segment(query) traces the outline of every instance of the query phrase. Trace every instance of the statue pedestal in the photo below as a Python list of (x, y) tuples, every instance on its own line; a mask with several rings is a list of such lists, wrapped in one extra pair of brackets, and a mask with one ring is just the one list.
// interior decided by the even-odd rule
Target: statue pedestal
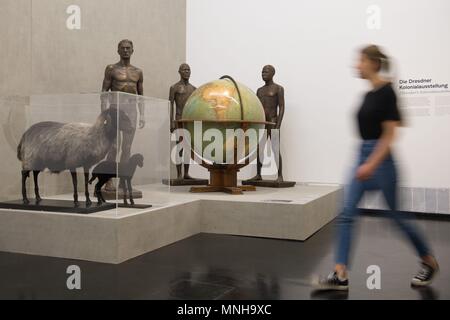
[[(109, 191), (102, 189), (101, 191), (103, 196), (105, 200), (116, 200), (116, 191)], [(134, 189), (132, 191), (134, 200), (135, 199), (139, 199), (143, 198), (142, 191)], [(123, 192), (122, 188), (118, 188), (117, 199), (121, 200), (122, 198), (123, 200)], [(128, 200), (129, 199), (129, 195), (127, 195)]]
[(208, 180), (206, 179), (194, 179), (196, 178), (190, 179), (178, 179), (174, 178), (176, 179), (163, 179), (162, 182), (164, 185), (177, 186), (191, 186), (204, 185), (208, 185)]
[(119, 203), (118, 206), (119, 208), (123, 208), (140, 209), (145, 209), (152, 208), (152, 205), (141, 204), (137, 204), (131, 205), (133, 204), (127, 204)]
[[(174, 187), (174, 194), (168, 196), (165, 188), (159, 183), (137, 186), (145, 195), (141, 201), (145, 203), (161, 202), (151, 208), (139, 210), (117, 208), (114, 204), (112, 210), (92, 215), (86, 214), (75, 215), (50, 212), (33, 212), (25, 208), (16, 210), (0, 209), (0, 251), (90, 261), (102, 263), (118, 264), (200, 233), (210, 233), (228, 235), (306, 241), (336, 217), (340, 212), (343, 194), (342, 186), (330, 184), (322, 185), (299, 183), (294, 188), (280, 189), (259, 189), (255, 192), (247, 193), (238, 197), (221, 194), (208, 194), (188, 193), (190, 187)], [(71, 192), (59, 197), (73, 203)]]
[[(116, 191), (107, 191), (103, 189), (101, 191), (103, 196), (105, 200), (117, 200), (120, 202), (116, 205), (120, 208), (144, 209), (150, 208), (153, 206), (149, 204), (126, 204), (122, 203), (123, 197), (123, 192), (122, 188), (119, 188), (118, 192), (116, 195)], [(133, 199), (142, 199), (143, 195), (142, 191), (134, 189), (132, 191), (133, 195)], [(127, 196), (127, 200), (130, 201), (130, 197), (128, 193)]]
[(297, 182), (287, 181), (267, 180), (244, 180), (246, 181), (242, 181), (242, 184), (246, 186), (255, 186), (259, 187), (276, 188), (291, 188), (295, 186)]
[(241, 195), (245, 191), (256, 191), (256, 187), (251, 185), (243, 186), (237, 186), (237, 173), (239, 172), (239, 168), (235, 166), (225, 166), (227, 165), (220, 166), (216, 165), (208, 168), (210, 175), (210, 182), (207, 186), (203, 187), (192, 187), (190, 191), (194, 193), (215, 192), (223, 192), (228, 193), (234, 195)]

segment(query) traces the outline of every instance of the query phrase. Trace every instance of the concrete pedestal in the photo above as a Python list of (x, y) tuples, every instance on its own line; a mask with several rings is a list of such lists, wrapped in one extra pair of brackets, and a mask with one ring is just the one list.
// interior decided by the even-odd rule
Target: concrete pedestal
[(224, 194), (197, 194), (189, 193), (189, 187), (172, 187), (169, 194), (159, 185), (136, 186), (143, 192), (143, 198), (135, 203), (153, 204), (152, 208), (142, 209), (119, 208), (87, 215), (24, 211), (0, 209), (0, 251), (12, 252), (117, 264), (191, 236), (202, 232), (296, 240), (304, 241), (336, 217), (340, 209), (343, 192), (341, 186), (329, 185), (297, 184), (297, 186), (287, 189), (258, 188), (257, 191), (239, 196), (232, 196)]

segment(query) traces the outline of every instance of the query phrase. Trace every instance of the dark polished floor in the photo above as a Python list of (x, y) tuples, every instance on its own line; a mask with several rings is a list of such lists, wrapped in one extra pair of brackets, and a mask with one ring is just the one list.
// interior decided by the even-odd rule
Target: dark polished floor
[[(412, 275), (417, 271), (418, 265), (413, 250), (387, 218), (376, 216), (362, 216), (357, 229), (353, 263), (350, 279), (351, 288), (348, 294), (332, 293), (315, 294), (309, 286), (311, 275), (328, 273), (332, 265), (334, 224), (329, 224), (307, 241), (302, 242), (207, 234), (200, 234), (119, 265), (113, 265), (4, 253), (0, 253), (0, 299), (450, 299), (450, 220), (416, 220), (420, 229), (426, 232), (441, 265), (441, 272), (432, 287), (420, 290), (412, 289), (409, 284)], [(78, 291), (69, 291), (66, 286), (66, 268), (73, 263), (81, 268), (82, 289)], [(365, 272), (370, 264), (381, 267), (381, 290), (369, 290), (365, 284), (369, 275)]]

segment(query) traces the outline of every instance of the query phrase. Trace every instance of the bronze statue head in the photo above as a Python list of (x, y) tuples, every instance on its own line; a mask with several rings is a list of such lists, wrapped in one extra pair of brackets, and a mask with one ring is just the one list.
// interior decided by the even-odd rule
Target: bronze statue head
[(130, 59), (132, 54), (133, 54), (134, 50), (132, 41), (127, 39), (123, 39), (125, 40), (120, 41), (118, 45), (118, 53), (122, 59)]
[(262, 77), (263, 81), (269, 81), (273, 80), (273, 78), (276, 72), (274, 67), (271, 65), (267, 65), (263, 67), (262, 73)]
[(180, 65), (179, 69), (179, 73), (182, 79), (184, 80), (188, 80), (190, 79), (191, 71), (190, 66), (188, 64), (184, 63)]

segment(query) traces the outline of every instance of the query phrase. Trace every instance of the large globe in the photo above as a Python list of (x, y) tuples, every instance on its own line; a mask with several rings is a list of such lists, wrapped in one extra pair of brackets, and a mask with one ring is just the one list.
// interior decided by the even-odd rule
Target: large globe
[[(258, 142), (260, 138), (259, 129), (264, 129), (265, 113), (262, 104), (254, 92), (244, 85), (233, 81), (229, 78), (225, 78), (220, 80), (216, 80), (203, 85), (194, 91), (186, 103), (182, 115), (184, 126), (189, 132), (191, 136), (191, 147), (195, 153), (205, 160), (215, 163), (230, 163), (229, 159), (231, 154), (236, 154), (234, 161), (240, 162), (256, 151), (257, 146), (253, 143), (249, 143), (250, 139), (245, 139), (244, 145), (236, 143), (236, 139), (230, 135), (230, 129), (235, 131), (239, 129), (246, 133), (256, 132)], [(217, 140), (222, 142), (222, 156), (218, 156), (215, 151), (211, 153), (206, 152), (217, 138), (216, 134), (220, 132), (224, 140)], [(201, 122), (202, 131), (195, 130), (194, 124), (198, 125)], [(194, 139), (201, 139), (201, 143), (195, 143)], [(235, 148), (241, 146), (240, 150)], [(215, 137), (211, 138), (211, 133)], [(201, 137), (197, 136), (201, 133)]]

